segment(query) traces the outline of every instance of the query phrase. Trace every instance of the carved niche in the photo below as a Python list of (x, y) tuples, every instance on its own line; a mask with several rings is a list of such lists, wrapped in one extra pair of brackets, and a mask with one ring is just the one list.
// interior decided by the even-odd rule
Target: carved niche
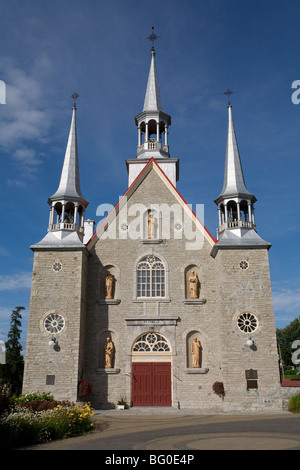
[(184, 277), (185, 285), (185, 298), (188, 299), (199, 299), (200, 297), (200, 292), (201, 288), (199, 272), (199, 267), (195, 265), (189, 265), (185, 270), (185, 279)]
[(108, 265), (103, 268), (101, 278), (101, 298), (107, 300), (117, 299), (118, 284), (119, 276), (119, 272), (118, 268), (112, 265)]

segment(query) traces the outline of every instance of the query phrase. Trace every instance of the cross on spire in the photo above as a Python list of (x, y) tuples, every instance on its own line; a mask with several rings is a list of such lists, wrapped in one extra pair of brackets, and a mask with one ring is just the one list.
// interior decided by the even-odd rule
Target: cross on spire
[(233, 93), (236, 93), (228, 88), (224, 93), (226, 96), (227, 94), (228, 100), (228, 105), (232, 104), (230, 102), (230, 98)]
[(156, 35), (154, 32), (154, 25), (152, 25), (152, 31), (151, 35), (148, 35), (150, 36), (144, 38), (144, 39), (148, 39), (148, 40), (152, 41), (152, 51), (154, 51), (154, 41), (161, 37), (161, 36)]
[(76, 91), (71, 95), (71, 99), (72, 97), (74, 101), (74, 107), (76, 107), (76, 101), (79, 96), (80, 96)]

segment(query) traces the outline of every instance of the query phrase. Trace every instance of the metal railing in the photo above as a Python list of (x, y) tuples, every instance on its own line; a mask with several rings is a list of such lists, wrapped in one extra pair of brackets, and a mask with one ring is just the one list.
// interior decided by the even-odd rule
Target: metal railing
[(221, 232), (225, 230), (226, 228), (230, 229), (241, 228), (251, 228), (255, 229), (256, 227), (254, 223), (250, 221), (240, 220), (241, 221), (236, 220), (232, 221), (228, 221), (219, 226), (219, 232)]
[(62, 230), (77, 231), (82, 232), (84, 231), (83, 227), (80, 227), (79, 225), (72, 223), (61, 222), (59, 223), (50, 225), (50, 231), (57, 231)]

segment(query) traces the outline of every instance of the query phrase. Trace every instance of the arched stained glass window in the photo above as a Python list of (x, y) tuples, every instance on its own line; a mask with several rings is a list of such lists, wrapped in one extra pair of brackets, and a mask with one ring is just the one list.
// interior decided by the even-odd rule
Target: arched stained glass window
[(144, 257), (138, 262), (137, 267), (137, 298), (162, 298), (166, 296), (165, 279), (165, 267), (162, 261), (157, 257), (153, 255), (149, 255)]

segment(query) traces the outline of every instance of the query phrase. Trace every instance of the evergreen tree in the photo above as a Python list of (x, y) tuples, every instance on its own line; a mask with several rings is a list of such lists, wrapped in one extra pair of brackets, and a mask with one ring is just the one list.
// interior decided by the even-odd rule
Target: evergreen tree
[(5, 344), (6, 352), (5, 364), (1, 366), (1, 380), (2, 382), (10, 385), (12, 393), (17, 394), (21, 394), (22, 385), (24, 364), (23, 357), (21, 353), (22, 349), (22, 345), (20, 344), (21, 328), (21, 323), (22, 317), (20, 312), (25, 308), (19, 306), (14, 309), (11, 316), (11, 320), (10, 329), (8, 335), (8, 340)]
[(293, 351), (291, 347), (294, 341), (300, 340), (300, 317), (294, 320), (288, 325), (282, 329), (277, 329), (277, 335), (278, 345), (280, 346), (281, 354), (284, 364), (284, 369), (291, 368), (295, 368), (295, 366), (292, 362), (292, 357)]

